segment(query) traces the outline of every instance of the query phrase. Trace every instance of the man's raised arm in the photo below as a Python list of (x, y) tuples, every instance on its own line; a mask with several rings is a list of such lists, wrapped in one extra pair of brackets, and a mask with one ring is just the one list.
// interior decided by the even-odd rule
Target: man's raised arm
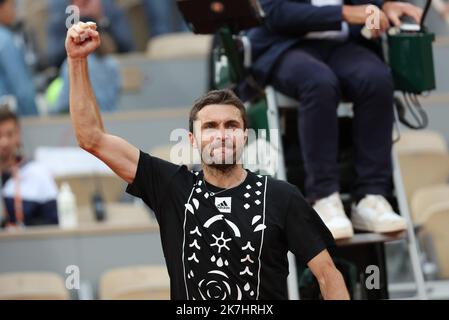
[(99, 109), (89, 78), (87, 57), (99, 47), (100, 43), (100, 36), (94, 23), (84, 23), (80, 22), (69, 29), (67, 36), (66, 43), (70, 82), (70, 111), (78, 143), (80, 147), (94, 155), (101, 160), (107, 165), (119, 176), (129, 183), (133, 182), (136, 174), (139, 157), (139, 150), (121, 138), (107, 134), (104, 128)]

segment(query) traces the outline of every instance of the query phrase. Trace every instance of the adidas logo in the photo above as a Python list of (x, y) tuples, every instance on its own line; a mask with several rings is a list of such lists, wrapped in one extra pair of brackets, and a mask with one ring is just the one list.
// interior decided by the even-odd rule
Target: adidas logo
[(230, 197), (222, 198), (218, 197), (216, 198), (215, 199), (215, 205), (220, 212), (223, 213), (231, 213), (232, 198)]
[(229, 208), (228, 204), (224, 201), (216, 206), (218, 207), (216, 208), (220, 208), (224, 209)]

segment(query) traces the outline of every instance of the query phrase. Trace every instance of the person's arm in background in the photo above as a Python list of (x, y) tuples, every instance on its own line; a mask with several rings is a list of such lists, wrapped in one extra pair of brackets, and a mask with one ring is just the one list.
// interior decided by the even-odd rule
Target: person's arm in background
[[(308, 32), (317, 31), (340, 30), (343, 21), (353, 24), (364, 25), (369, 14), (366, 10), (369, 4), (351, 5), (341, 5), (315, 6), (311, 4), (287, 0), (261, 0), (260, 2), (266, 14), (266, 23), (269, 28), (278, 33), (290, 35), (302, 35)], [(381, 14), (381, 28), (386, 29), (388, 22), (383, 14)]]
[(328, 6), (318, 7), (311, 4), (287, 0), (261, 0), (260, 3), (266, 14), (265, 23), (269, 28), (278, 33), (284, 33), (294, 35), (300, 35), (312, 31), (338, 30), (341, 29), (342, 15), (342, 11), (341, 6)]
[[(66, 45), (68, 60), (70, 83), (70, 110), (78, 144), (85, 150), (98, 158), (111, 168), (114, 172), (128, 183), (132, 183), (135, 179), (140, 153), (138, 149), (123, 139), (106, 133), (104, 128), (99, 109), (89, 78), (87, 57), (99, 47), (100, 43), (100, 36), (94, 24), (80, 23), (69, 29), (66, 40)], [(85, 42), (81, 39), (86, 37)]]
[(64, 113), (68, 113), (69, 111), (69, 103), (70, 87), (68, 71), (68, 65), (66, 60), (61, 67), (60, 73), (60, 77), (62, 81), (63, 84), (61, 89), (55, 102), (51, 109), (51, 113), (58, 114)]
[(107, 18), (105, 27), (103, 30), (111, 35), (115, 41), (118, 49), (119, 53), (124, 53), (132, 51), (134, 48), (133, 37), (125, 12), (111, 1), (109, 0), (103, 0), (104, 13), (106, 18)]
[(308, 266), (316, 278), (319, 284), (320, 288), (321, 294), (324, 300), (349, 300), (350, 298), (348, 291), (346, 287), (344, 279), (341, 273), (339, 272), (327, 250), (324, 250), (310, 261), (309, 260)]
[(118, 105), (120, 100), (120, 96), (122, 85), (122, 81), (119, 62), (114, 58), (109, 56), (103, 58), (102, 62), (104, 67), (104, 74), (107, 75), (107, 79), (109, 79), (108, 84), (107, 92), (105, 92), (104, 101), (105, 110), (111, 112), (117, 111)]
[(35, 100), (36, 94), (32, 76), (25, 62), (23, 51), (14, 44), (13, 36), (5, 33), (5, 38), (0, 45), (0, 62), (3, 72), (2, 76), (7, 82), (7, 86), (11, 94), (15, 96), (17, 100), (18, 108), (17, 112), (21, 116), (32, 116), (37, 115), (37, 110)]

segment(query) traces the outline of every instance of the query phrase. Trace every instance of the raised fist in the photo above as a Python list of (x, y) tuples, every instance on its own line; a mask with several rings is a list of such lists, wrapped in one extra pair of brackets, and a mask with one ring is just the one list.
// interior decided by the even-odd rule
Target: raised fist
[(82, 23), (84, 22), (79, 22), (73, 26), (68, 30), (65, 44), (68, 58), (75, 59), (81, 59), (86, 58), (92, 53), (100, 46), (101, 42), (100, 36), (97, 30), (96, 24), (92, 22)]

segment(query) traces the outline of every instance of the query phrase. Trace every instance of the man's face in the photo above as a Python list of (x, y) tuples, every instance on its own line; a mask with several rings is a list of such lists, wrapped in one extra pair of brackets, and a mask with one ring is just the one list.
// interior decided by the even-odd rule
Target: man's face
[(0, 24), (4, 25), (9, 26), (13, 25), (16, 19), (16, 9), (15, 0), (7, 0), (1, 5), (0, 6)]
[(3, 161), (9, 160), (11, 157), (15, 156), (19, 147), (21, 143), (21, 138), (20, 131), (19, 127), (14, 120), (8, 120), (0, 124), (0, 159)]
[(200, 110), (197, 115), (197, 119), (194, 123), (194, 134), (190, 133), (190, 138), (194, 147), (198, 147), (201, 155), (202, 164), (216, 168), (223, 171), (236, 165), (240, 159), (247, 139), (247, 130), (244, 129), (244, 123), (239, 109), (232, 105), (209, 105)]

